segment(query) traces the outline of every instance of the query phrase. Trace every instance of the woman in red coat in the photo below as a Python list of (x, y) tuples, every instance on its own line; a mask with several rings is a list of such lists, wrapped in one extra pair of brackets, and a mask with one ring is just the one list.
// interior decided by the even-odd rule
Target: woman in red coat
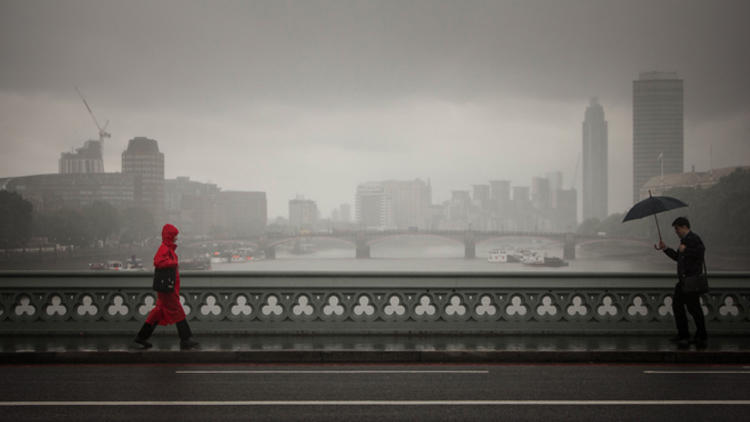
[(158, 298), (155, 306), (149, 314), (145, 322), (134, 341), (145, 348), (149, 348), (153, 346), (147, 340), (153, 332), (157, 325), (170, 325), (176, 323), (179, 336), (181, 340), (180, 345), (181, 349), (190, 349), (199, 345), (191, 339), (192, 334), (180, 301), (179, 291), (180, 287), (180, 281), (178, 267), (178, 258), (175, 252), (177, 236), (179, 232), (177, 228), (170, 224), (165, 224), (162, 230), (162, 243), (154, 257), (154, 268), (175, 268), (176, 280), (174, 290), (169, 292), (157, 292)]

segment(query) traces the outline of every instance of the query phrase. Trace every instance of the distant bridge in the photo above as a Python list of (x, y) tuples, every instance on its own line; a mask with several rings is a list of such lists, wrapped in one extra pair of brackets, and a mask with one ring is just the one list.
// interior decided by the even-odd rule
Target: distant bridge
[(299, 242), (305, 239), (333, 239), (346, 242), (355, 247), (356, 252), (355, 256), (359, 259), (370, 258), (370, 250), (372, 246), (385, 240), (408, 236), (433, 237), (449, 240), (464, 244), (464, 257), (468, 259), (476, 258), (476, 245), (494, 239), (512, 237), (522, 237), (553, 240), (563, 245), (563, 259), (571, 260), (576, 258), (575, 246), (606, 242), (629, 242), (647, 245), (651, 245), (642, 239), (623, 237), (601, 236), (587, 236), (574, 233), (546, 232), (511, 231), (433, 230), (398, 230), (376, 231), (341, 231), (335, 230), (330, 232), (316, 232), (292, 234), (268, 233), (258, 237), (246, 239), (251, 244), (265, 253), (267, 259), (275, 258), (277, 246), (292, 242)]

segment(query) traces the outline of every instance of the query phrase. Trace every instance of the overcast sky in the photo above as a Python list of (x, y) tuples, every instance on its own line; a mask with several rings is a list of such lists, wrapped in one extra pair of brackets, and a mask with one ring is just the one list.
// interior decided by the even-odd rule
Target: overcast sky
[(531, 177), (562, 170), (566, 187), (570, 187), (582, 144), (581, 123), (590, 97), (598, 95), (609, 124), (609, 212), (625, 211), (632, 199), (632, 82), (642, 70), (676, 71), (685, 82), (685, 168), (709, 169), (709, 147), (713, 144), (713, 166), (750, 165), (750, 1), (528, 1), (129, 1), (0, 1), (0, 177), (56, 172), (60, 155), (98, 134), (73, 87), (79, 86), (101, 121), (110, 120), (111, 137), (105, 144), (105, 171), (120, 171), (120, 156), (130, 138), (143, 135), (157, 140), (166, 156), (166, 177), (189, 176), (196, 181), (210, 181), (227, 190), (258, 190), (267, 192), (270, 217), (288, 214), (288, 200), (299, 194), (317, 201), (323, 217), (341, 203), (353, 203), (356, 184), (370, 180), (430, 178), (435, 204), (449, 198), (451, 191), (497, 179), (511, 180), (514, 185), (530, 185)]

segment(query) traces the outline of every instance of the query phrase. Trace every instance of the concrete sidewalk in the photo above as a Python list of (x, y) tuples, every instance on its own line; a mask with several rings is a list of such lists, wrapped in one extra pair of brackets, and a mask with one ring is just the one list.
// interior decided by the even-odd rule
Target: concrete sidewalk
[(723, 336), (710, 338), (708, 348), (680, 350), (664, 336), (605, 335), (575, 336), (524, 335), (448, 336), (321, 335), (250, 336), (206, 335), (195, 337), (202, 344), (198, 350), (180, 351), (177, 335), (163, 331), (151, 339), (155, 347), (144, 351), (132, 343), (132, 336), (0, 336), (0, 362), (17, 364), (48, 363), (324, 363), (370, 362), (375, 363), (505, 362), (510, 363), (713, 363), (750, 364), (750, 336)]

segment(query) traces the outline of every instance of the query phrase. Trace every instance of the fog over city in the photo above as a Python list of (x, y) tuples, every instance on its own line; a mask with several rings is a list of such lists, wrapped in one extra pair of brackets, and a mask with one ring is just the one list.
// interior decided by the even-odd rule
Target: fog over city
[(430, 179), (433, 204), (448, 200), (452, 191), (498, 179), (529, 187), (532, 177), (561, 170), (564, 188), (571, 188), (581, 147), (581, 126), (590, 97), (599, 97), (609, 129), (609, 212), (623, 212), (632, 204), (633, 156), (633, 83), (642, 71), (675, 71), (684, 82), (684, 171), (750, 165), (750, 58), (748, 54), (750, 3), (743, 1), (306, 1), (232, 2), (156, 1), (0, 1), (0, 178), (57, 172), (59, 155), (98, 135), (74, 87), (78, 85), (101, 122), (110, 121), (104, 148), (104, 170), (120, 171), (120, 157), (130, 138), (142, 136), (157, 140), (165, 158), (165, 177), (189, 176), (192, 180), (215, 183), (224, 190), (266, 191), (269, 217), (288, 216), (288, 201), (299, 194), (316, 201), (323, 217), (343, 203), (353, 203), (357, 185), (366, 181)]
[(174, 422), (215, 420), (292, 421), (608, 421), (734, 421), (750, 407), (750, 0), (0, 0), (0, 380), (0, 421), (149, 421), (169, 415)]

